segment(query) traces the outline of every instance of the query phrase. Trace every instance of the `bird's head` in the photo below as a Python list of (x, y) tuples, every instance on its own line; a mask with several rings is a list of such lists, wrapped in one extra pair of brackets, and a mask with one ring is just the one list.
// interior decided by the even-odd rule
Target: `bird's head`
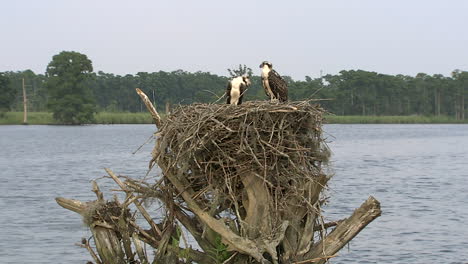
[(245, 86), (249, 86), (251, 85), (251, 81), (249, 76), (248, 75), (244, 75), (242, 76), (243, 82), (247, 85)]
[(266, 66), (270, 69), (272, 69), (272, 63), (271, 63), (267, 61), (263, 61), (260, 65), (260, 68), (264, 68)]

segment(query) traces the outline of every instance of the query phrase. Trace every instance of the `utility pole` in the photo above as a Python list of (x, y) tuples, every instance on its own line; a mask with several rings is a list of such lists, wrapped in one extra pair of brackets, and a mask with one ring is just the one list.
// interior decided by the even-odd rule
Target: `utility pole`
[(27, 117), (27, 98), (26, 93), (25, 82), (24, 78), (22, 78), (22, 82), (23, 96), (23, 105), (24, 109), (23, 116), (23, 125), (27, 125), (28, 124)]

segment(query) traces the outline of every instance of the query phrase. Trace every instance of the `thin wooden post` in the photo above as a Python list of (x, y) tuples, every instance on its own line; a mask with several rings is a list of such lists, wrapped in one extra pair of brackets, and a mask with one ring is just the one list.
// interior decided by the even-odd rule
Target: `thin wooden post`
[(22, 82), (23, 96), (23, 110), (24, 108), (23, 115), (23, 123), (24, 125), (28, 124), (27, 115), (27, 99), (25, 86), (25, 82), (24, 78), (22, 78)]
[(169, 101), (166, 101), (165, 107), (165, 111), (166, 115), (169, 115), (170, 113), (170, 105)]

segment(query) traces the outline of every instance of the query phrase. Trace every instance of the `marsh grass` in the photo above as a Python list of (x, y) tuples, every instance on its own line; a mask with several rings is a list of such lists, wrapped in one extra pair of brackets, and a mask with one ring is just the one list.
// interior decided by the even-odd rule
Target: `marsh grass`
[[(52, 113), (44, 112), (30, 112), (28, 115), (28, 124), (37, 125), (56, 124), (55, 120), (53, 120)], [(7, 112), (2, 116), (0, 118), (0, 125), (18, 125), (23, 124), (23, 112)]]
[[(152, 122), (151, 116), (147, 113), (121, 113), (105, 112), (101, 112), (95, 115), (95, 120), (94, 124), (151, 124)], [(37, 125), (58, 124), (53, 118), (52, 113), (46, 112), (30, 112), (28, 115), (28, 124), (33, 125)], [(19, 125), (23, 123), (23, 112), (7, 112), (2, 116), (0, 116), (0, 125)]]
[(464, 123), (468, 123), (468, 120), (457, 120), (454, 118), (446, 116), (418, 116), (414, 115), (408, 116), (342, 116), (327, 115), (325, 118), (325, 122), (331, 124), (447, 124)]
[(146, 113), (134, 113), (112, 112), (101, 112), (97, 114), (96, 114), (95, 118), (96, 124), (152, 124), (152, 120), (151, 115), (145, 112)]
[[(456, 120), (455, 118), (446, 116), (418, 116), (414, 115), (410, 116), (344, 116), (326, 115), (325, 118), (326, 123), (333, 124), (445, 124), (468, 123), (468, 120)], [(99, 112), (95, 117), (95, 124), (152, 124), (151, 114), (146, 113), (111, 112)], [(52, 113), (46, 112), (30, 112), (28, 115), (28, 124), (32, 125), (36, 125), (59, 124), (52, 118)], [(23, 118), (23, 112), (7, 112), (0, 116), (0, 125), (18, 125), (22, 124)]]

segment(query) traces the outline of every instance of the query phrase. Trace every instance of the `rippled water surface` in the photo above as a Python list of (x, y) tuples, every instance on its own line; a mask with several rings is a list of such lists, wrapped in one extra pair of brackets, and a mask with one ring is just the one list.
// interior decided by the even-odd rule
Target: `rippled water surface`
[[(468, 125), (329, 125), (324, 128), (333, 153), (332, 165), (335, 175), (330, 182), (330, 201), (324, 210), (328, 220), (336, 220), (347, 216), (372, 194), (381, 202), (383, 214), (358, 235), (347, 248), (343, 249), (332, 263), (468, 263)], [(60, 196), (84, 200), (94, 199), (89, 180), (105, 175), (103, 168), (108, 167), (118, 173), (140, 178), (145, 176), (152, 145), (146, 145), (136, 155), (131, 154), (152, 135), (155, 126), (149, 125), (77, 126), (0, 126), (0, 263), (86, 263), (90, 258), (85, 250), (73, 245), (83, 237), (90, 236), (90, 232), (83, 226), (79, 216), (58, 206), (53, 198)], [(107, 195), (115, 187), (110, 181), (100, 180), (101, 187)]]

